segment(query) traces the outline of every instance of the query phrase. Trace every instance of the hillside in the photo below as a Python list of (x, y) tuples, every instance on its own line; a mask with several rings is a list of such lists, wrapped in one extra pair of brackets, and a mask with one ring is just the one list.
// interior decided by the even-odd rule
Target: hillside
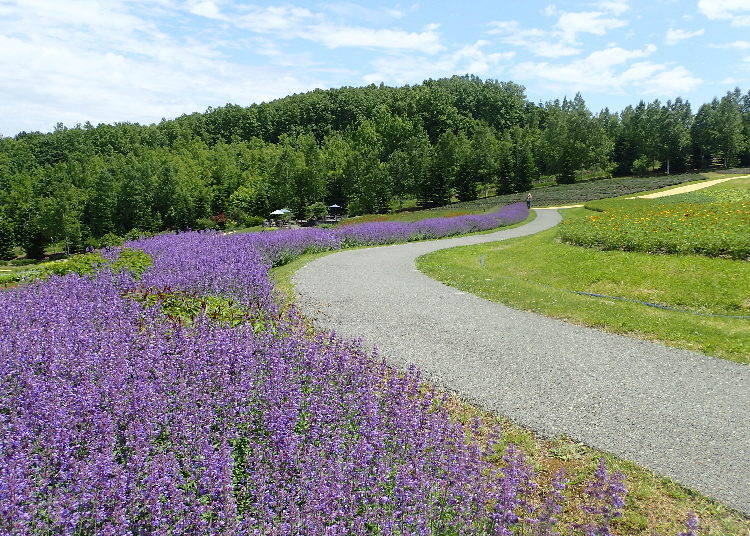
[(145, 126), (127, 123), (58, 127), (51, 133), (22, 133), (0, 141), (0, 257), (9, 258), (21, 252), (38, 259), (52, 243), (70, 252), (102, 244), (101, 237), (137, 229), (145, 231), (213, 227), (229, 220), (249, 226), (276, 208), (287, 207), (300, 218), (312, 207), (335, 203), (346, 207), (351, 215), (386, 212), (394, 199), (415, 199), (424, 206), (441, 206), (454, 199), (469, 201), (488, 189), (500, 194), (526, 191), (540, 175), (553, 177), (560, 183), (574, 183), (583, 170), (606, 174), (644, 173), (749, 163), (750, 93), (743, 96), (738, 90), (701, 107), (694, 116), (687, 101), (640, 103), (617, 114), (606, 111), (593, 115), (581, 96), (536, 105), (528, 100), (521, 85), (469, 76), (434, 80), (406, 87), (373, 86), (314, 91), (247, 107), (231, 105)]

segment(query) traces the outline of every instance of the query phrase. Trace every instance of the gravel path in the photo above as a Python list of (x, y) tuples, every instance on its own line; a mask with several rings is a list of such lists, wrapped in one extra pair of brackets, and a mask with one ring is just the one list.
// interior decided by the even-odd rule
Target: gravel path
[(750, 367), (723, 360), (575, 325), (506, 307), (444, 285), (419, 272), (413, 263), (417, 257), (443, 248), (501, 240), (534, 233), (555, 226), (561, 218), (556, 211), (537, 211), (537, 218), (528, 224), (499, 232), (434, 241), (344, 251), (317, 259), (301, 269), (294, 277), (302, 311), (315, 319), (318, 327), (335, 329), (341, 335), (361, 338), (367, 346), (376, 346), (394, 365), (416, 364), (431, 381), (455, 391), (478, 404), (549, 436), (564, 435), (629, 459), (750, 514)]

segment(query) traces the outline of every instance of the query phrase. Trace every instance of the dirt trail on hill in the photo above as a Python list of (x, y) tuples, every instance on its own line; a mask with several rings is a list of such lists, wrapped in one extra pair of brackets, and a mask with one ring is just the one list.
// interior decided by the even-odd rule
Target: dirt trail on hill
[(518, 228), (449, 239), (344, 251), (317, 259), (298, 271), (293, 280), (300, 297), (297, 305), (322, 328), (335, 330), (342, 336), (361, 338), (366, 346), (376, 346), (395, 366), (414, 364), (432, 381), (480, 405), (549, 436), (565, 435), (632, 461), (750, 514), (750, 367), (688, 351), (597, 330), (514, 309), (443, 285), (416, 270), (415, 258), (440, 249), (502, 240), (532, 234), (555, 226), (561, 219), (556, 210), (539, 210), (535, 220)]
[[(651, 199), (665, 197), (699, 190), (730, 180), (750, 177), (749, 175), (740, 176), (716, 179), (702, 182), (680, 186), (663, 191), (631, 197), (633, 198), (630, 199), (639, 198)], [(536, 210), (552, 210), (583, 207), (583, 204), (574, 204), (572, 205), (545, 207), (541, 207)]]

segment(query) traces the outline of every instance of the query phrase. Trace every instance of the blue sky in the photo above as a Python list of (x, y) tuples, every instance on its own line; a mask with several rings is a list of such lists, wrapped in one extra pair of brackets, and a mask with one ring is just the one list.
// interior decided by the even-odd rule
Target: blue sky
[(151, 122), (231, 102), (244, 105), (311, 89), (384, 82), (388, 84), (418, 83), (426, 78), (468, 73), (524, 84), (531, 100), (542, 101), (581, 91), (592, 109), (618, 109), (642, 99), (686, 97), (696, 106), (737, 86), (750, 90), (750, 0), (618, 0), (566, 2), (466, 0), (462, 2), (248, 2), (236, 0), (0, 0), (0, 134), (12, 135), (22, 130), (50, 130), (57, 121), (67, 123), (128, 121)]

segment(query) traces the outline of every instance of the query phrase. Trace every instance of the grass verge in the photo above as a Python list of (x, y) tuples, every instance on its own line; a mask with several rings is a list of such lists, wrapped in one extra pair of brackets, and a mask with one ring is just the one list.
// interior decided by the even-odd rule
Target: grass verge
[[(750, 363), (750, 319), (703, 316), (659, 309), (640, 304), (579, 295), (570, 291), (582, 291), (662, 304), (707, 314), (750, 314), (750, 262), (689, 255), (655, 255), (633, 252), (603, 251), (560, 243), (555, 228), (538, 234), (507, 241), (441, 250), (417, 259), (417, 267), (428, 275), (444, 283), (509, 306), (644, 339), (660, 341), (672, 346), (694, 350), (742, 363)], [(585, 217), (590, 211), (578, 208), (565, 211), (566, 218)]]

